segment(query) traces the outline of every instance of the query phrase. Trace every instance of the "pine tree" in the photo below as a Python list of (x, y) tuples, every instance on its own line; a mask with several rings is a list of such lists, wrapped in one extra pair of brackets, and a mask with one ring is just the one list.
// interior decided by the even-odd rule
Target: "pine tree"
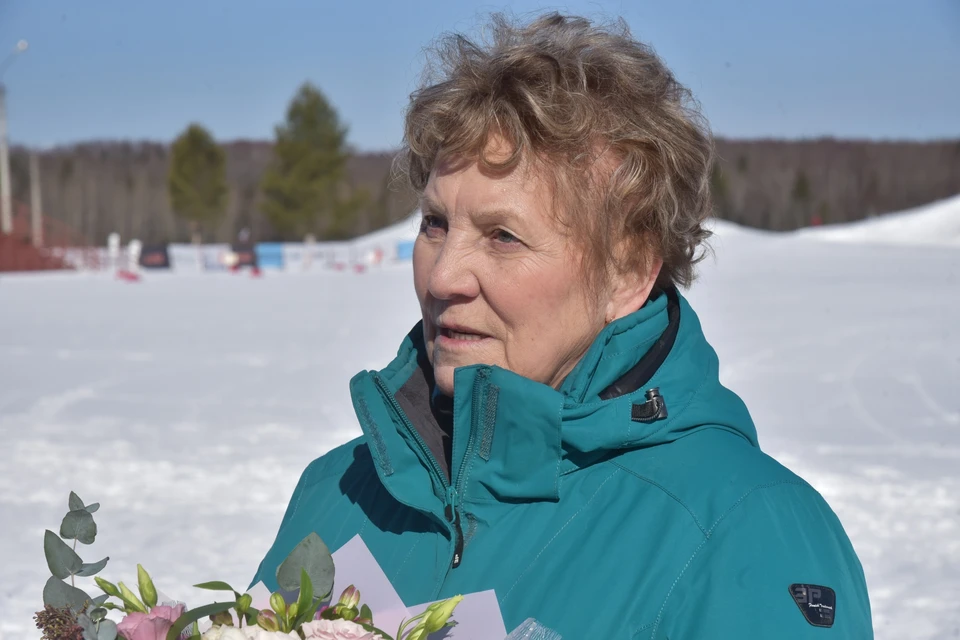
[(190, 223), (195, 242), (199, 242), (201, 231), (212, 227), (224, 213), (227, 201), (226, 168), (225, 153), (206, 129), (197, 124), (191, 124), (174, 142), (171, 152), (171, 160), (168, 175), (168, 191), (172, 209), (179, 216)]
[(264, 175), (261, 185), (264, 197), (262, 208), (277, 236), (282, 239), (299, 240), (308, 232), (327, 238), (341, 238), (348, 233), (358, 210), (365, 202), (365, 194), (356, 191), (348, 196), (349, 187), (346, 183), (346, 165), (349, 155), (346, 146), (346, 127), (342, 125), (334, 108), (317, 88), (307, 83), (301, 87), (288, 107), (285, 123), (277, 127), (273, 163)]
[(791, 193), (791, 197), (794, 202), (795, 210), (799, 213), (795, 214), (794, 227), (802, 227), (810, 224), (809, 213), (812, 196), (812, 192), (808, 178), (803, 170), (798, 170)]

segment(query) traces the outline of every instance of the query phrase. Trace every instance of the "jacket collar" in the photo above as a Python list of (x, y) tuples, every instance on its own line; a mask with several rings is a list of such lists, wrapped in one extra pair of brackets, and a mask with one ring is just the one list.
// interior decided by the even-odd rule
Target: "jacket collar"
[[(351, 382), (351, 391), (360, 424), (367, 439), (381, 480), (398, 502), (438, 514), (450, 503), (559, 500), (561, 476), (626, 450), (667, 443), (703, 427), (728, 429), (756, 445), (756, 434), (746, 409), (736, 396), (719, 385), (716, 354), (703, 337), (697, 317), (684, 298), (675, 293), (651, 300), (640, 310), (607, 326), (558, 390), (494, 366), (477, 365), (456, 369), (451, 472), (449, 483), (421, 435), (423, 415), (409, 416), (398, 400), (398, 393), (426, 364), (420, 323), (405, 338), (396, 358), (384, 370), (360, 372)], [(637, 421), (634, 407), (646, 403), (645, 391), (657, 386), (666, 404), (667, 414), (650, 421)], [(615, 388), (651, 355), (651, 349), (663, 351), (640, 377), (641, 387)], [(672, 330), (675, 338), (665, 347), (663, 338)]]

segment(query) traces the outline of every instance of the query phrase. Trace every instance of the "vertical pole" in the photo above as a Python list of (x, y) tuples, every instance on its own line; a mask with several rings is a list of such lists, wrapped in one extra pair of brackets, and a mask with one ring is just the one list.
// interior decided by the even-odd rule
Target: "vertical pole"
[(0, 233), (11, 234), (13, 229), (12, 220), (12, 193), (10, 181), (9, 162), (7, 138), (7, 122), (4, 85), (0, 84)]
[(34, 247), (42, 247), (44, 242), (43, 233), (43, 224), (41, 200), (39, 161), (38, 152), (32, 151), (30, 155), (30, 184), (32, 236)]

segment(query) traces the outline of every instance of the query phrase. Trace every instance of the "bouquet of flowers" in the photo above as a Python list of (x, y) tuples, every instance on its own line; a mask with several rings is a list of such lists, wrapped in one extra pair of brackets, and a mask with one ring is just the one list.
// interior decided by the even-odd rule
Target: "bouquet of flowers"
[[(93, 563), (85, 563), (76, 551), (77, 543), (92, 544), (98, 531), (93, 516), (100, 506), (96, 503), (87, 505), (72, 491), (68, 501), (69, 511), (62, 520), (59, 535), (47, 529), (44, 536), (44, 552), (51, 575), (43, 590), (44, 609), (35, 615), (37, 627), (43, 632), (43, 640), (259, 640), (297, 639), (302, 640), (426, 640), (433, 634), (453, 624), (451, 616), (463, 597), (459, 596), (431, 604), (422, 612), (403, 621), (393, 636), (375, 626), (373, 610), (361, 602), (360, 592), (352, 585), (344, 590), (335, 604), (331, 602), (335, 571), (332, 555), (319, 536), (310, 533), (290, 554), (277, 570), (278, 592), (270, 594), (268, 605), (255, 609), (252, 594), (239, 592), (226, 583), (217, 581), (198, 584), (198, 588), (230, 594), (224, 600), (190, 609), (180, 602), (159, 602), (158, 592), (149, 573), (138, 564), (137, 594), (123, 582), (112, 583), (96, 575), (108, 564), (108, 557)], [(76, 577), (92, 577), (103, 594), (93, 597), (76, 586)], [(111, 610), (122, 613), (119, 623), (107, 618)]]

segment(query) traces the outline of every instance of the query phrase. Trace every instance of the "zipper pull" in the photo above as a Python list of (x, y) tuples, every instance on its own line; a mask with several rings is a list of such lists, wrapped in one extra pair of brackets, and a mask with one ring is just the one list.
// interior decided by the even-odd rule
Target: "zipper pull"
[(464, 546), (463, 534), (461, 526), (459, 512), (452, 507), (447, 505), (445, 512), (448, 522), (453, 525), (454, 530), (455, 544), (454, 554), (452, 562), (452, 568), (457, 568), (461, 563)]
[(457, 497), (456, 490), (452, 487), (447, 488), (447, 499), (444, 512), (447, 520), (453, 527), (454, 531), (454, 541), (455, 545), (452, 563), (452, 568), (457, 568), (461, 563), (464, 546), (464, 538), (461, 526), (460, 515), (459, 511), (456, 506), (457, 502)]

